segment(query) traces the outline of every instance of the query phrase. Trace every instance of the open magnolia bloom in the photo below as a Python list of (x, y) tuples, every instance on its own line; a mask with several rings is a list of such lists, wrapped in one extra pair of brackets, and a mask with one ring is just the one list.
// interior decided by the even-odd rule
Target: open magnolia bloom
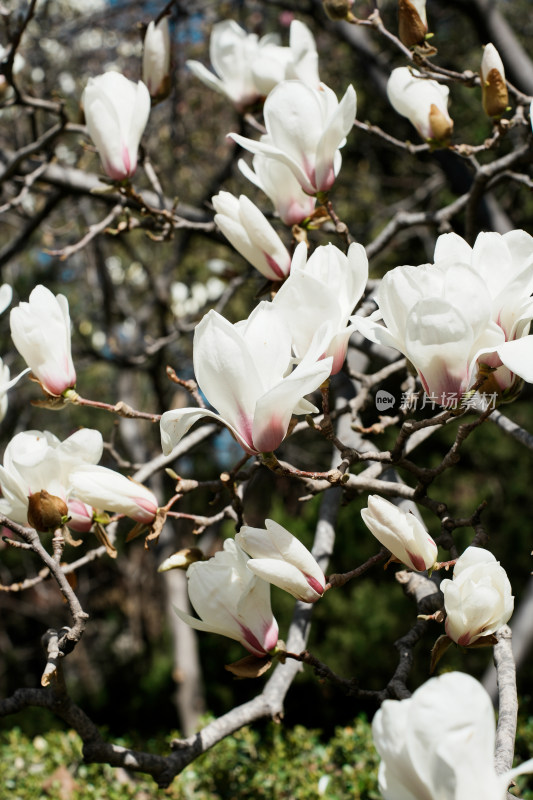
[(315, 41), (309, 29), (302, 23), (295, 20), (290, 25), (290, 47), (280, 47), (278, 35), (270, 34), (258, 39), (257, 34), (248, 34), (234, 20), (225, 20), (213, 26), (210, 41), (210, 59), (215, 75), (198, 61), (189, 60), (186, 65), (203, 83), (226, 97), (241, 111), (269, 93), (277, 83), (288, 78), (299, 78), (314, 86), (318, 86), (318, 58)]
[(445, 625), (447, 636), (460, 645), (465, 646), (473, 643), (481, 637), (496, 633), (511, 617), (514, 607), (514, 598), (506, 572), (490, 551), (476, 547), (468, 547), (454, 565), (453, 580), (444, 579), (440, 586), (444, 596), (444, 604), (447, 615)]
[(481, 684), (468, 674), (451, 672), (426, 681), (410, 698), (402, 700), (385, 700), (373, 720), (372, 731), (375, 745), (381, 758), (378, 778), (380, 790), (385, 800), (496, 800), (505, 800), (507, 788), (514, 776), (533, 771), (533, 760), (529, 760), (518, 767), (498, 776), (494, 768), (495, 726), (494, 711), (490, 697)]
[(245, 648), (258, 657), (264, 656), (276, 647), (278, 639), (278, 626), (271, 610), (269, 584), (259, 578), (248, 568), (246, 555), (234, 540), (229, 539), (224, 542), (224, 549), (207, 561), (199, 561), (190, 565), (187, 571), (189, 601), (200, 618), (195, 618), (174, 606), (175, 613), (185, 622), (197, 630), (219, 634), (240, 642)]
[(389, 78), (387, 86), (387, 93), (390, 103), (397, 112), (408, 119), (417, 130), (422, 138), (439, 142), (449, 140), (453, 131), (453, 122), (448, 113), (447, 107), (449, 91), (448, 87), (433, 80), (424, 78), (418, 71), (407, 67), (400, 67), (393, 70)]
[(454, 403), (478, 380), (480, 368), (484, 374), (492, 370), (491, 381), (502, 391), (513, 389), (517, 376), (533, 382), (533, 336), (527, 335), (533, 315), (533, 238), (522, 231), (512, 231), (502, 236), (495, 233), (481, 233), (472, 248), (456, 234), (445, 234), (437, 239), (434, 264), (398, 267), (385, 274), (377, 294), (379, 310), (367, 318), (357, 318), (357, 329), (371, 340), (400, 350), (417, 370), (425, 390), (444, 406)]
[(244, 525), (234, 538), (238, 545), (252, 557), (247, 563), (248, 568), (259, 577), (286, 591), (298, 599), (310, 603), (315, 602), (323, 595), (325, 586), (325, 577), (316, 560), (305, 546), (287, 530), (272, 520), (267, 519), (265, 523), (266, 529), (259, 529)]
[(415, 571), (424, 571), (433, 567), (437, 559), (437, 545), (427, 531), (424, 526), (413, 514), (405, 512), (392, 503), (377, 495), (368, 495), (368, 507), (361, 510), (361, 515), (366, 525), (382, 545), (386, 547), (399, 561)]
[(168, 454), (195, 422), (203, 417), (210, 417), (222, 422), (230, 431), (245, 451), (251, 454), (274, 451), (285, 438), (292, 415), (310, 413), (317, 409), (303, 397), (318, 388), (331, 372), (332, 358), (319, 359), (325, 334), (322, 328), (317, 331), (316, 337), (302, 361), (291, 372), (291, 332), (281, 312), (271, 303), (261, 302), (247, 319), (233, 325), (212, 309), (196, 327), (193, 345), (193, 361), (197, 383), (208, 401), (219, 413), (200, 408), (189, 408), (173, 410), (164, 413), (160, 422), (163, 453)]
[(217, 226), (238, 252), (269, 280), (281, 281), (287, 276), (290, 269), (291, 259), (287, 249), (274, 229), (254, 203), (243, 194), (238, 198), (228, 192), (222, 191), (211, 199), (216, 212), (214, 219)]
[(350, 85), (339, 103), (332, 89), (323, 84), (316, 89), (299, 80), (287, 80), (277, 85), (267, 97), (264, 107), (264, 117), (267, 134), (257, 141), (233, 133), (229, 134), (237, 143), (254, 154), (262, 154), (282, 163), (289, 167), (305, 192), (311, 195), (331, 189), (342, 163), (340, 151), (354, 122), (356, 114), (356, 92)]
[(482, 281), (488, 294), (491, 320), (498, 328), (499, 342), (494, 352), (486, 351), (477, 356), (478, 365), (484, 365), (495, 370), (491, 377), (500, 390), (512, 389), (516, 381), (516, 376), (528, 382), (533, 382), (533, 335), (528, 335), (533, 314), (533, 237), (522, 230), (514, 230), (502, 235), (492, 232), (479, 233), (472, 249), (461, 237), (453, 233), (441, 235), (437, 240), (435, 251), (435, 261), (457, 261), (469, 264)]
[(147, 524), (152, 522), (157, 511), (158, 505), (155, 495), (146, 487), (111, 469), (98, 465), (82, 465), (70, 474), (70, 484), (77, 497), (99, 510), (105, 510), (123, 514), (139, 522)]
[(335, 374), (341, 369), (345, 359), (349, 336), (357, 329), (355, 325), (348, 325), (350, 315), (363, 294), (368, 277), (368, 261), (364, 247), (355, 243), (350, 244), (347, 256), (332, 244), (318, 247), (308, 260), (306, 242), (301, 242), (296, 248), (292, 261), (289, 277), (277, 293), (273, 301), (290, 328), (295, 356), (299, 360), (304, 358), (316, 335), (316, 330), (323, 324), (327, 325), (328, 335), (323, 344), (325, 355), (333, 358), (331, 374)]
[[(81, 429), (70, 436), (62, 442), (54, 435), (47, 431), (30, 431), (19, 433), (10, 441), (5, 450), (3, 466), (0, 466), (0, 484), (2, 491), (0, 502), (0, 511), (14, 521), (24, 525), (27, 523), (29, 496), (44, 490), (66, 502), (73, 505), (72, 513), (73, 519), (69, 526), (76, 530), (88, 530), (92, 524), (92, 508), (80, 506), (80, 500), (74, 499), (70, 478), (73, 471), (84, 464), (94, 464), (100, 460), (103, 450), (102, 436), (97, 430)], [(80, 524), (90, 519), (90, 524)]]
[(16, 348), (25, 360), (34, 375), (50, 395), (59, 396), (67, 389), (75, 386), (76, 374), (71, 355), (71, 338), (69, 308), (67, 298), (61, 294), (54, 296), (52, 292), (41, 284), (32, 289), (28, 302), (22, 302), (10, 312), (11, 335)]
[(312, 196), (305, 193), (290, 168), (285, 164), (261, 154), (256, 154), (253, 159), (253, 171), (242, 158), (237, 164), (243, 175), (247, 178), (265, 193), (273, 204), (277, 214), (286, 225), (298, 224), (311, 215), (315, 209), (316, 199)]
[(145, 84), (141, 81), (134, 83), (118, 72), (110, 71), (94, 78), (90, 78), (83, 92), (81, 102), (84, 110), (88, 132), (99, 153), (104, 170), (110, 178), (121, 181), (133, 176), (137, 166), (138, 147), (149, 117), (151, 106), (150, 94)]

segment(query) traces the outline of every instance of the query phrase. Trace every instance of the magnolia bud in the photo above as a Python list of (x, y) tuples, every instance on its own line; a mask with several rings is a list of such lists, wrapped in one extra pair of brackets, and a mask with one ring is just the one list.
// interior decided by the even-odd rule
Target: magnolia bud
[(444, 596), (444, 604), (447, 616), (445, 626), (448, 637), (463, 647), (470, 645), (482, 637), (495, 633), (508, 621), (512, 614), (514, 606), (514, 600), (510, 583), (504, 569), (492, 554), (485, 549), (471, 546), (467, 548), (457, 561), (454, 568), (453, 580), (443, 579), (440, 587)]
[(351, 15), (351, 10), (354, 0), (322, 0), (324, 10), (327, 16), (334, 21), (345, 20)]
[(389, 501), (377, 495), (368, 495), (368, 507), (361, 510), (361, 515), (365, 524), (378, 540), (382, 544), (401, 562), (415, 571), (420, 572), (431, 568), (435, 564), (437, 555), (437, 546), (423, 525), (413, 514), (405, 512)]
[(425, 8), (426, 3), (425, 0), (399, 0), (399, 38), (405, 46), (410, 47), (423, 43), (428, 29)]
[(169, 28), (168, 17), (164, 16), (156, 25), (154, 21), (150, 22), (146, 31), (143, 50), (143, 81), (148, 88), (150, 95), (155, 102), (165, 99), (169, 95), (171, 88), (171, 41)]
[(50, 494), (44, 489), (29, 496), (27, 520), (31, 527), (41, 532), (46, 532), (55, 530), (62, 527), (65, 519), (68, 515), (68, 509), (66, 503), (59, 497)]
[(490, 43), (485, 46), (481, 66), (481, 76), (482, 98), (483, 107), (486, 114), (490, 117), (499, 117), (504, 113), (508, 105), (508, 95), (503, 64), (499, 54), (493, 44)]

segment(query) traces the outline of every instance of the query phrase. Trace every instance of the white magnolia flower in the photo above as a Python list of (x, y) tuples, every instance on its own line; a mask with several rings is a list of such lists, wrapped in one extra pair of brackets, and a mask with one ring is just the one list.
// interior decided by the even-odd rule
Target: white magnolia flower
[(241, 146), (253, 153), (259, 153), (281, 162), (289, 167), (305, 192), (312, 195), (327, 191), (331, 188), (340, 169), (342, 160), (339, 148), (343, 146), (355, 120), (356, 110), (356, 93), (351, 85), (339, 103), (331, 88), (322, 83), (317, 90), (298, 80), (287, 80), (277, 85), (267, 97), (264, 107), (264, 116), (267, 133), (259, 142), (233, 133), (229, 135)]
[(393, 70), (387, 83), (387, 93), (390, 103), (398, 113), (408, 119), (418, 131), (421, 137), (427, 140), (445, 141), (450, 138), (453, 130), (453, 122), (447, 111), (449, 90), (447, 86), (440, 84), (436, 81), (424, 78), (418, 71), (407, 67), (400, 67)]
[(259, 578), (248, 568), (246, 555), (232, 539), (224, 541), (224, 549), (207, 561), (199, 561), (190, 565), (187, 571), (189, 601), (200, 618), (199, 620), (175, 607), (175, 611), (182, 620), (197, 630), (220, 634), (239, 642), (254, 655), (262, 657), (275, 648), (278, 640), (278, 626), (270, 608), (270, 585)]
[(424, 526), (413, 514), (405, 512), (392, 503), (377, 495), (368, 495), (368, 507), (361, 510), (361, 515), (366, 525), (378, 540), (384, 546), (402, 563), (416, 571), (424, 571), (434, 566), (437, 559), (437, 545), (427, 531)]
[[(102, 436), (98, 431), (89, 429), (80, 429), (62, 442), (54, 435), (47, 431), (28, 431), (17, 434), (6, 447), (3, 464), (0, 468), (0, 484), (2, 491), (0, 502), (0, 511), (14, 521), (23, 524), (27, 524), (28, 504), (29, 496), (44, 490), (70, 504), (72, 497), (71, 475), (75, 469), (85, 464), (95, 464), (100, 460), (103, 450)], [(74, 502), (73, 516), (77, 519), (80, 515), (93, 517), (87, 509), (82, 513), (78, 504)], [(71, 526), (77, 530), (75, 522)]]
[(199, 408), (190, 408), (167, 411), (161, 418), (161, 436), (163, 451), (168, 454), (196, 421), (203, 417), (211, 417), (223, 422), (246, 451), (252, 454), (271, 451), (277, 448), (286, 435), (292, 414), (311, 413), (316, 408), (303, 397), (316, 389), (330, 374), (332, 360), (328, 358), (317, 361), (320, 355), (319, 348), (324, 337), (323, 329), (319, 329), (314, 342), (298, 366), (291, 371), (291, 334), (283, 317), (274, 305), (263, 301), (254, 310), (248, 319), (233, 325), (212, 309), (196, 327), (193, 348), (193, 359), (197, 383), (208, 401), (219, 413)]
[(528, 333), (533, 314), (533, 238), (522, 231), (512, 231), (502, 236), (495, 233), (480, 233), (473, 249), (456, 234), (446, 234), (438, 238), (435, 251), (435, 264), (398, 267), (385, 274), (377, 294), (378, 310), (368, 318), (357, 318), (357, 327), (370, 340), (399, 349), (417, 369), (425, 391), (443, 405), (467, 391), (478, 378), (478, 370), (496, 369), (491, 378), (502, 391), (513, 388), (517, 376), (533, 382), (533, 337)]
[[(267, 49), (278, 48), (278, 40), (276, 36), (268, 35), (259, 40), (256, 34), (247, 34), (234, 20), (225, 20), (213, 26), (210, 39), (210, 59), (215, 75), (199, 62), (191, 60), (186, 62), (188, 67), (203, 83), (228, 98), (241, 111), (258, 100), (261, 95), (256, 83), (252, 68), (255, 61), (259, 59), (262, 50)], [(273, 65), (277, 72), (278, 66), (273, 58)]]
[(514, 606), (514, 599), (510, 583), (504, 569), (490, 552), (482, 548), (468, 547), (457, 561), (454, 568), (453, 580), (447, 579), (442, 581), (440, 587), (444, 597), (444, 603), (447, 616), (445, 626), (447, 635), (460, 645), (467, 646), (481, 637), (496, 633), (511, 617)]
[(505, 80), (505, 72), (503, 63), (497, 50), (493, 44), (489, 43), (484, 47), (480, 73), (482, 92), (483, 107), (487, 115), (491, 117), (499, 117), (504, 113), (508, 105), (508, 92)]
[(54, 296), (52, 292), (42, 285), (38, 285), (31, 293), (28, 302), (22, 302), (10, 312), (11, 333), (15, 346), (46, 391), (55, 396), (60, 396), (65, 390), (74, 386), (76, 382), (76, 374), (71, 355), (71, 343), (70, 320), (68, 302), (65, 296), (61, 294)]
[(229, 192), (222, 191), (211, 199), (216, 212), (214, 219), (216, 224), (235, 249), (268, 279), (279, 281), (284, 279), (289, 273), (291, 261), (290, 254), (278, 235), (257, 206), (244, 195), (237, 198)]
[(316, 45), (312, 34), (304, 24), (296, 20), (291, 23), (289, 48), (280, 46), (278, 35), (269, 34), (259, 39), (256, 34), (247, 34), (234, 20), (226, 20), (213, 26), (210, 41), (210, 59), (215, 75), (199, 62), (188, 60), (186, 65), (205, 84), (226, 97), (241, 111), (269, 93), (278, 83), (288, 78), (297, 78), (317, 87), (319, 82)]
[(267, 519), (265, 522), (266, 530), (243, 525), (235, 537), (237, 544), (252, 557), (247, 563), (248, 568), (259, 577), (286, 591), (298, 599), (310, 603), (315, 602), (323, 595), (325, 586), (325, 577), (316, 560), (305, 546), (292, 534), (276, 522)]
[(347, 324), (355, 306), (362, 296), (368, 277), (368, 261), (364, 247), (355, 243), (350, 244), (347, 256), (332, 244), (318, 247), (307, 261), (307, 245), (302, 241), (296, 248), (293, 258), (289, 277), (277, 293), (273, 302), (283, 316), (290, 329), (296, 358), (301, 359), (305, 356), (321, 324), (327, 323), (328, 335), (323, 343), (325, 355), (334, 358), (331, 374), (335, 374), (341, 369), (345, 359), (349, 337), (357, 327)]
[(103, 167), (108, 176), (115, 180), (124, 180), (133, 176), (137, 166), (138, 147), (149, 117), (151, 105), (150, 93), (143, 82), (134, 83), (118, 72), (110, 71), (94, 78), (90, 78), (82, 96), (82, 102), (89, 134), (99, 152)]
[(253, 159), (253, 171), (242, 158), (237, 164), (243, 175), (264, 192), (272, 202), (276, 212), (283, 222), (288, 225), (298, 224), (311, 215), (315, 209), (316, 198), (304, 192), (290, 168), (284, 163), (260, 154), (256, 154)]
[(97, 509), (121, 513), (139, 522), (147, 524), (152, 522), (157, 511), (158, 503), (154, 494), (144, 486), (111, 469), (98, 465), (91, 465), (87, 464), (79, 467), (70, 474), (70, 483), (77, 497)]
[(379, 769), (379, 788), (385, 800), (471, 800), (475, 798), (486, 800), (505, 800), (507, 788), (515, 775), (533, 771), (533, 759), (503, 774), (497, 775), (494, 768), (495, 726), (494, 711), (490, 697), (481, 684), (469, 675), (458, 672), (450, 672), (426, 681), (410, 698), (402, 700), (386, 700), (373, 719), (372, 730), (375, 745), (382, 760)]
[(435, 251), (435, 262), (460, 262), (469, 265), (484, 284), (485, 290), (482, 296), (488, 304), (489, 312), (494, 339), (499, 339), (493, 353), (486, 349), (477, 356), (477, 363), (495, 369), (492, 378), (501, 390), (512, 389), (517, 376), (529, 382), (533, 382), (533, 336), (528, 335), (533, 314), (533, 237), (521, 230), (514, 230), (502, 235), (490, 232), (479, 233), (472, 249), (461, 237), (453, 233), (441, 235), (437, 240)]
[(168, 17), (164, 16), (156, 25), (154, 21), (149, 22), (144, 39), (143, 51), (142, 78), (147, 87), (151, 97), (157, 100), (166, 97), (170, 91), (171, 45)]

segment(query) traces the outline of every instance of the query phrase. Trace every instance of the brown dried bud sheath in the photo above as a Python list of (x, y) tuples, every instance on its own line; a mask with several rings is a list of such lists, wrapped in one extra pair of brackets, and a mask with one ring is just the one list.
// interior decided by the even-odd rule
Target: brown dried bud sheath
[(66, 503), (59, 497), (52, 495), (45, 490), (32, 494), (29, 498), (27, 519), (31, 527), (41, 532), (46, 532), (53, 531), (62, 527), (64, 518), (68, 516), (68, 508)]
[(423, 43), (428, 29), (426, 21), (422, 19), (414, 4), (409, 0), (399, 0), (399, 38), (406, 47), (411, 47)]

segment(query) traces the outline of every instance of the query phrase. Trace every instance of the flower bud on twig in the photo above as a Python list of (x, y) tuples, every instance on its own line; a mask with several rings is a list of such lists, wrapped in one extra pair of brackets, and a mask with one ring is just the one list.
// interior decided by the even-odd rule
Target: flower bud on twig
[(505, 73), (503, 64), (500, 56), (497, 50), (491, 42), (485, 46), (481, 64), (481, 77), (482, 97), (483, 107), (486, 114), (490, 117), (500, 117), (505, 111), (508, 105), (508, 92), (505, 80)]

